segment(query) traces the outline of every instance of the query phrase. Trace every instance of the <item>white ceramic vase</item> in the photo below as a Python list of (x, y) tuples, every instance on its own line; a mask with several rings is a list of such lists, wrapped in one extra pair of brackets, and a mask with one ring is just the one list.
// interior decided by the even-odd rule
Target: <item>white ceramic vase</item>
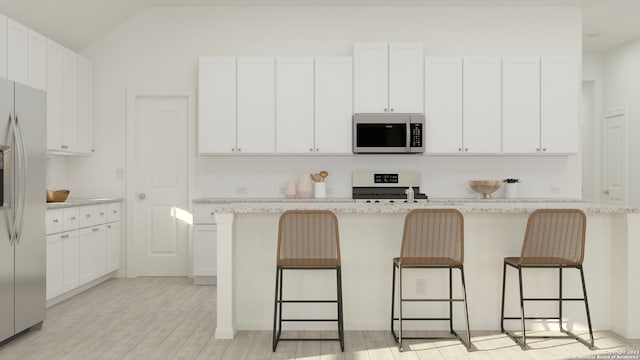
[(326, 198), (327, 196), (326, 182), (314, 182), (314, 197), (317, 198)]
[(289, 180), (285, 189), (285, 194), (287, 198), (295, 198), (297, 193), (295, 181), (291, 180)]
[(504, 183), (504, 190), (505, 198), (510, 199), (514, 199), (518, 197), (518, 183)]

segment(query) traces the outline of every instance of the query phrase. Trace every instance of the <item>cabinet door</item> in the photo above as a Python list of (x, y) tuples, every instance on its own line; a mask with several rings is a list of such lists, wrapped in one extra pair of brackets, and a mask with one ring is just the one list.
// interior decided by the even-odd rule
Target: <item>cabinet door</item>
[(425, 116), (426, 120), (425, 129), (425, 153), (462, 153), (463, 115), (463, 69), (461, 57), (426, 57), (425, 62)]
[(77, 146), (78, 135), (77, 88), (77, 59), (75, 53), (65, 48), (63, 51), (63, 70), (62, 87), (63, 93), (62, 97), (63, 103), (63, 140), (65, 148), (64, 150), (74, 152), (78, 151)]
[(93, 212), (95, 217), (94, 222), (94, 224), (103, 224), (107, 222), (107, 208), (106, 204), (100, 204), (98, 205), (94, 205), (94, 210)]
[(504, 153), (535, 153), (540, 150), (540, 61), (538, 57), (507, 57), (503, 59), (502, 80), (502, 140)]
[(46, 227), (46, 233), (51, 234), (58, 233), (64, 231), (64, 209), (56, 209), (54, 210), (47, 210), (45, 215)]
[(579, 134), (578, 125), (580, 90), (580, 78), (576, 59), (564, 57), (541, 59), (541, 140), (542, 152), (551, 153), (578, 153), (578, 138)]
[(217, 245), (216, 237), (217, 235), (216, 225), (195, 225), (193, 228), (193, 276), (217, 276), (217, 270), (216, 263)]
[(46, 296), (47, 300), (55, 297), (63, 293), (64, 280), (63, 276), (64, 272), (64, 246), (61, 233), (60, 234), (47, 236), (46, 259)]
[(77, 126), (78, 130), (78, 139), (77, 152), (87, 154), (93, 153), (93, 84), (92, 65), (91, 61), (78, 55), (77, 60), (77, 104), (78, 122)]
[(90, 281), (94, 278), (94, 272), (93, 259), (94, 255), (93, 246), (93, 228), (86, 228), (78, 231), (79, 253), (79, 285), (82, 285)]
[(120, 204), (121, 203), (118, 202), (114, 203), (110, 203), (106, 204), (107, 218), (107, 222), (112, 222), (119, 221), (120, 219)]
[(423, 103), (424, 99), (423, 88), (424, 90), (424, 64), (423, 47), (421, 43), (390, 43), (389, 48), (389, 112), (400, 113), (424, 113), (424, 107)]
[(45, 37), (35, 31), (29, 30), (28, 45), (28, 70), (27, 68), (28, 82), (29, 86), (46, 91), (46, 81), (47, 73), (46, 75), (47, 64), (46, 59), (47, 41)]
[(7, 22), (8, 20), (6, 16), (0, 14), (0, 77), (7, 78)]
[(337, 153), (352, 154), (352, 149), (353, 81), (352, 71), (353, 62), (351, 57), (316, 57), (315, 64), (315, 151), (319, 153)]
[(389, 71), (388, 45), (385, 41), (381, 43), (356, 43), (354, 46), (354, 113), (381, 113), (388, 112), (388, 94), (389, 84), (388, 69)]
[(64, 234), (64, 277), (64, 286), (63, 291), (69, 291), (79, 286), (79, 244), (78, 231), (71, 231)]
[(27, 70), (28, 64), (28, 28), (8, 18), (7, 23), (7, 73), (9, 79), (24, 84), (28, 84)]
[(238, 57), (237, 62), (237, 152), (246, 153), (273, 153), (275, 149), (274, 134), (275, 117), (274, 110), (275, 97), (274, 90), (274, 59), (270, 57)]
[(501, 149), (501, 63), (500, 58), (492, 57), (474, 57), (464, 58), (463, 73), (463, 136), (464, 152), (471, 153), (499, 153)]
[(62, 209), (63, 213), (63, 227), (64, 231), (67, 231), (79, 228), (79, 207), (71, 207)]
[(93, 278), (97, 278), (107, 273), (107, 238), (106, 227), (107, 226), (103, 225), (92, 228), (93, 244)]
[(236, 149), (236, 57), (201, 57), (199, 63), (199, 81), (198, 88), (199, 92), (198, 111), (198, 149), (200, 154), (235, 153)]
[(64, 134), (63, 95), (63, 48), (55, 42), (47, 41), (47, 136), (47, 149), (54, 151), (64, 151), (63, 134)]
[(80, 228), (88, 227), (92, 226), (97, 223), (96, 222), (96, 207), (94, 206), (83, 206), (79, 207), (79, 214), (80, 218), (79, 223)]
[(276, 63), (276, 153), (309, 153), (314, 151), (314, 59), (310, 57), (278, 57)]
[(119, 269), (120, 265), (120, 222), (114, 222), (106, 225), (107, 251), (106, 269), (107, 273), (114, 271)]

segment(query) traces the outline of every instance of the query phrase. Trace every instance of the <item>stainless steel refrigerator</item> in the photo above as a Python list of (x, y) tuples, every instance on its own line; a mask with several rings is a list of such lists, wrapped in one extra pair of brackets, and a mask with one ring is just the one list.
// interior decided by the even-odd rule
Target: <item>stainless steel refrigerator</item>
[(0, 268), (0, 342), (31, 328), (41, 328), (45, 313), (46, 259), (45, 217), (46, 197), (45, 189), (46, 95), (43, 91), (0, 78), (0, 182)]

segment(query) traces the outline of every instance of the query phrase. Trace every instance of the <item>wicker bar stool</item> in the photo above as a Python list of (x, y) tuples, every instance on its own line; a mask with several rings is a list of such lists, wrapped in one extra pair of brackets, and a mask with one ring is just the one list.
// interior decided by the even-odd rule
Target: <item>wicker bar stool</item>
[[(402, 341), (406, 339), (440, 339), (444, 337), (409, 337), (403, 335), (403, 321), (448, 321), (450, 333), (455, 336), (443, 338), (458, 338), (470, 351), (471, 342), (463, 265), (464, 249), (464, 228), (463, 215), (456, 209), (417, 209), (409, 212), (405, 218), (400, 257), (393, 259), (392, 301), (391, 322), (391, 333), (398, 344), (399, 350), (403, 351)], [(449, 270), (449, 297), (442, 299), (404, 298), (402, 290), (402, 278), (403, 270), (409, 268), (433, 269), (444, 268)], [(449, 302), (449, 317), (414, 317), (408, 318), (403, 316), (403, 302)], [(453, 302), (463, 302), (467, 334), (466, 341), (453, 329)], [(452, 272), (454, 268), (460, 270), (463, 297), (453, 299)], [(399, 275), (399, 317), (395, 316), (396, 269)], [(394, 324), (397, 320), (398, 324), (398, 335), (395, 331)]]
[[(338, 221), (334, 213), (323, 210), (296, 210), (294, 211), (285, 211), (281, 216), (279, 222), (275, 292), (273, 334), (273, 351), (275, 352), (279, 341), (339, 341), (341, 350), (344, 351), (343, 307), (342, 300), (341, 264), (339, 240)], [(283, 276), (284, 270), (336, 270), (337, 300), (309, 300), (305, 299), (287, 300), (283, 299)], [(337, 322), (338, 338), (281, 338), (282, 322), (304, 322)], [(320, 319), (314, 318), (308, 319), (288, 318), (282, 319), (282, 306), (287, 303), (337, 303), (337, 319)]]
[[(527, 338), (557, 338), (572, 337), (592, 349), (594, 342), (584, 276), (583, 267), (586, 220), (586, 216), (582, 211), (575, 209), (541, 209), (535, 211), (529, 216), (522, 249), (520, 257), (508, 257), (504, 258), (501, 319), (501, 331), (505, 333), (524, 349), (527, 349)], [(525, 268), (559, 268), (559, 293), (558, 298), (524, 298), (523, 293), (522, 271)], [(589, 331), (590, 341), (585, 340), (563, 328), (562, 319), (563, 301), (584, 301)], [(518, 271), (519, 287), (520, 317), (504, 317), (506, 275), (507, 265)], [(567, 336), (527, 336), (525, 330), (525, 320), (558, 320), (560, 329)], [(583, 293), (583, 298), (563, 298), (563, 271), (566, 268), (578, 269), (580, 273)], [(524, 301), (558, 301), (558, 317), (525, 317)], [(522, 329), (522, 336), (517, 336), (510, 331), (504, 330), (504, 320), (520, 320)]]

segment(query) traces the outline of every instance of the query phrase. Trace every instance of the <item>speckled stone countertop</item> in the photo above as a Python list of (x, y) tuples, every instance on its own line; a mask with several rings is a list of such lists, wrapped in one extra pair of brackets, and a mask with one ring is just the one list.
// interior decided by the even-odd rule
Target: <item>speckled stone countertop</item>
[(102, 204), (115, 202), (119, 202), (125, 200), (122, 198), (71, 198), (63, 202), (53, 202), (47, 203), (47, 209), (57, 209), (71, 207), (81, 206)]
[(323, 209), (339, 213), (405, 213), (412, 209), (421, 208), (455, 208), (464, 213), (529, 213), (541, 208), (576, 208), (591, 214), (604, 213), (608, 214), (625, 213), (636, 213), (640, 211), (636, 208), (594, 203), (573, 199), (435, 199), (424, 202), (413, 204), (372, 204), (356, 202), (352, 199), (346, 198), (311, 199), (278, 199), (222, 198), (201, 198), (192, 200), (194, 204), (201, 204), (214, 206), (216, 212), (245, 214), (250, 213), (279, 213), (286, 210)]

